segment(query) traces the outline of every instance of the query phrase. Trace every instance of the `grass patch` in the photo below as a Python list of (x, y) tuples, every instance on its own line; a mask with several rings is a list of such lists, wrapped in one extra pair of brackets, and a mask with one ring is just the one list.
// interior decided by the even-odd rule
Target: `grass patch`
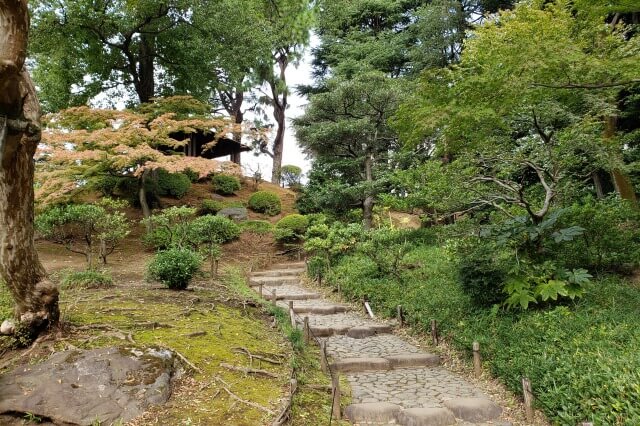
[(85, 270), (81, 271), (65, 271), (60, 282), (60, 288), (78, 288), (82, 289), (95, 288), (103, 288), (112, 287), (114, 283), (111, 275), (109, 271), (91, 270)]
[(599, 424), (635, 425), (640, 423), (640, 359), (637, 348), (640, 344), (640, 317), (636, 314), (640, 301), (640, 291), (618, 277), (602, 277), (590, 284), (587, 295), (576, 304), (516, 313), (474, 307), (456, 281), (456, 268), (442, 247), (425, 245), (412, 248), (405, 258), (407, 263), (419, 266), (401, 271), (398, 277), (382, 276), (373, 261), (362, 255), (349, 255), (340, 259), (330, 275), (329, 282), (336, 287), (340, 281), (343, 293), (356, 301), (366, 294), (377, 313), (393, 317), (397, 305), (401, 304), (405, 310), (409, 324), (422, 331), (428, 331), (431, 318), (439, 321), (441, 333), (457, 348), (469, 354), (474, 339), (480, 341), (485, 359), (493, 374), (502, 379), (513, 392), (520, 394), (520, 378), (525, 375), (531, 379), (539, 406), (554, 423), (567, 424), (589, 421)]
[[(234, 401), (220, 387), (214, 376), (222, 378), (239, 397), (275, 411), (289, 379), (287, 360), (291, 357), (288, 345), (279, 333), (269, 328), (263, 321), (262, 314), (256, 309), (240, 309), (224, 305), (208, 291), (178, 292), (166, 290), (139, 290), (134, 293), (118, 289), (106, 291), (96, 290), (79, 292), (71, 290), (65, 292), (63, 308), (66, 320), (76, 325), (109, 324), (131, 334), (138, 346), (164, 346), (178, 351), (203, 371), (185, 379), (185, 383), (165, 406), (152, 408), (144, 417), (150, 422), (159, 419), (168, 424), (184, 424), (201, 425), (216, 424), (253, 425), (266, 423), (271, 416), (265, 412)], [(254, 353), (266, 354), (284, 360), (280, 366), (254, 361), (254, 368), (266, 369), (278, 375), (278, 379), (255, 377), (228, 370), (220, 366), (222, 362), (238, 366), (249, 367), (249, 358), (233, 348), (243, 347)], [(124, 344), (118, 338), (98, 335), (94, 338), (70, 342), (78, 347), (87, 348)], [(206, 335), (189, 337), (190, 333), (205, 331)]]
[(10, 295), (9, 291), (3, 281), (0, 280), (0, 322), (5, 319), (12, 317), (13, 311), (13, 300)]

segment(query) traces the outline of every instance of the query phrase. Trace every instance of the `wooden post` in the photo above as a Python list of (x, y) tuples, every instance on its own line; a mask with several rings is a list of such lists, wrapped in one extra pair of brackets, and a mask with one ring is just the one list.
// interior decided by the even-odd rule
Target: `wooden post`
[(479, 342), (475, 341), (473, 343), (473, 360), (475, 376), (477, 378), (481, 377), (482, 371), (481, 357), (480, 350), (480, 346)]
[(404, 325), (403, 318), (402, 306), (398, 304), (397, 309), (397, 319), (399, 327), (401, 327)]
[(437, 346), (439, 343), (437, 327), (437, 321), (435, 320), (431, 320), (431, 335), (434, 346)]
[(523, 376), (522, 380), (522, 384), (524, 401), (524, 405), (526, 418), (528, 423), (532, 423), (534, 418), (532, 401), (533, 403), (533, 397), (531, 385), (529, 379)]
[(294, 301), (289, 301), (289, 312), (291, 324), (292, 328), (296, 328), (295, 314), (293, 306)]
[(337, 420), (341, 420), (341, 411), (340, 402), (341, 396), (338, 373), (337, 372), (332, 375), (332, 417)]
[(271, 297), (272, 299), (272, 303), (274, 307), (276, 306), (276, 302), (277, 298), (276, 289), (274, 289), (273, 288)]
[(307, 344), (307, 346), (310, 342), (310, 335), (309, 318), (310, 317), (306, 316), (304, 318), (303, 328), (305, 344)]
[(263, 284), (259, 284), (259, 295), (262, 300), (263, 297)]
[(370, 317), (370, 318), (374, 319), (375, 317), (371, 308), (367, 300), (366, 302), (365, 300), (364, 305), (367, 313)]
[(328, 371), (328, 364), (326, 356), (326, 340), (321, 340), (320, 345), (320, 360), (321, 368), (322, 372), (327, 373)]

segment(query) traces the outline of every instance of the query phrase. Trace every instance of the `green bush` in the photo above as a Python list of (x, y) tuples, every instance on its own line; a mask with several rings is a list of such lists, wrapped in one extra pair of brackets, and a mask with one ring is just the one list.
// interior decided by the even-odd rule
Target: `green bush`
[(264, 234), (269, 233), (273, 231), (273, 226), (270, 222), (262, 220), (246, 220), (248, 221), (241, 222), (240, 226), (243, 231), (250, 232), (258, 234)]
[(172, 247), (188, 248), (196, 245), (192, 224), (197, 209), (184, 206), (174, 206), (154, 214), (149, 218), (143, 220), (142, 222), (151, 227), (151, 231), (146, 233), (143, 238), (143, 242), (149, 247), (158, 250), (163, 250)]
[(284, 242), (293, 242), (302, 239), (309, 225), (308, 217), (298, 214), (290, 214), (279, 220), (275, 226), (275, 235), (276, 240)]
[(147, 267), (147, 279), (159, 281), (170, 289), (181, 290), (186, 289), (189, 283), (195, 274), (200, 268), (203, 260), (201, 255), (191, 250), (182, 248), (172, 248), (157, 253)]
[(211, 215), (215, 215), (221, 210), (226, 207), (224, 202), (216, 200), (203, 200), (196, 213), (198, 216)]
[(188, 168), (182, 171), (182, 173), (186, 175), (189, 179), (191, 183), (196, 183), (200, 180), (200, 176), (199, 173), (189, 168)]
[(188, 191), (191, 185), (191, 181), (187, 175), (182, 173), (171, 173), (159, 168), (157, 176), (157, 183), (158, 195), (174, 197), (178, 199), (182, 198)]
[(240, 181), (237, 177), (229, 175), (221, 174), (217, 174), (212, 177), (212, 183), (214, 191), (219, 194), (224, 195), (233, 195), (237, 191), (241, 189), (241, 185)]
[(271, 216), (275, 216), (281, 212), (281, 202), (277, 194), (269, 191), (258, 191), (251, 195), (248, 202), (248, 207), (252, 210), (259, 213), (263, 213)]
[(88, 270), (83, 271), (72, 271), (65, 274), (64, 275), (60, 283), (62, 288), (79, 288), (83, 289), (90, 288), (101, 288), (113, 286), (113, 279), (108, 271)]
[(473, 248), (459, 252), (458, 277), (459, 282), (463, 291), (471, 297), (472, 302), (476, 305), (486, 307), (501, 303), (505, 300), (506, 296), (503, 290), (506, 277), (506, 266), (501, 257), (501, 252), (492, 248), (488, 243), (484, 245), (479, 245)]
[(104, 175), (95, 179), (92, 183), (92, 187), (97, 190), (101, 192), (105, 196), (112, 196), (120, 186), (120, 182), (122, 178), (115, 176), (108, 175)]
[(636, 209), (626, 201), (615, 198), (596, 200), (590, 197), (567, 208), (561, 220), (564, 225), (577, 225), (583, 228), (584, 232), (580, 237), (560, 247), (556, 248), (553, 254), (557, 259), (562, 259), (567, 268), (585, 268), (597, 271), (615, 271), (628, 272), (640, 264), (640, 210)]
[(233, 221), (225, 217), (219, 216), (206, 215), (196, 218), (191, 224), (191, 232), (193, 233), (196, 240), (207, 242), (212, 241), (221, 244), (237, 239), (241, 233), (241, 227)]

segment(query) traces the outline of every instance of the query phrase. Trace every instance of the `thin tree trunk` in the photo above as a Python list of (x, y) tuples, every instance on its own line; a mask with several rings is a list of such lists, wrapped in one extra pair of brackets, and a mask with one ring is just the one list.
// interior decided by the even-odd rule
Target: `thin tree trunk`
[(29, 24), (27, 0), (0, 2), (0, 238), (0, 276), (9, 290), (15, 303), (15, 316), (33, 337), (47, 326), (57, 323), (59, 318), (58, 289), (48, 278), (35, 250), (33, 225), (34, 215), (34, 154), (40, 140), (40, 109), (34, 86), (24, 65)]
[[(234, 122), (239, 128), (243, 122), (244, 116), (242, 110), (242, 106), (244, 99), (244, 94), (242, 88), (237, 88), (235, 92), (235, 96), (233, 102), (233, 111), (230, 113), (234, 120)], [(234, 163), (240, 165), (241, 163), (241, 154), (240, 147), (242, 140), (242, 133), (241, 129), (237, 129), (233, 133), (233, 139), (238, 145), (238, 151), (232, 154), (230, 159)]]
[(145, 224), (148, 233), (152, 230), (152, 225), (150, 221), (151, 211), (147, 201), (146, 186), (146, 181), (149, 174), (149, 169), (145, 169), (142, 174), (138, 180), (138, 189), (139, 201), (141, 208), (143, 212), (143, 217), (146, 219)]
[[(274, 77), (269, 82), (272, 93), (274, 111), (273, 113), (277, 126), (276, 136), (273, 142), (273, 151), (272, 183), (278, 185), (281, 179), (281, 172), (283, 153), (284, 138), (286, 125), (286, 110), (288, 103), (287, 99), (286, 76), (286, 69), (288, 65), (288, 51), (283, 51), (277, 56), (276, 61), (279, 68), (279, 82)], [(284, 88), (281, 94), (277, 84), (280, 83)]]
[[(373, 216), (374, 196), (370, 193), (370, 189), (367, 189), (367, 193), (364, 200), (363, 205), (363, 218), (364, 228), (367, 230), (371, 229), (373, 225)], [(372, 168), (373, 160), (371, 153), (367, 153), (364, 161), (366, 182), (369, 184), (373, 182)]]

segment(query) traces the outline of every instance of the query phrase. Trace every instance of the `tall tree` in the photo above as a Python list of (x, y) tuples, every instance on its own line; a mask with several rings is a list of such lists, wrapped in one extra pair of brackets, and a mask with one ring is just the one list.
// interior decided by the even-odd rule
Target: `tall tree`
[(313, 12), (310, 0), (264, 0), (265, 15), (265, 24), (267, 24), (271, 55), (258, 69), (258, 78), (268, 86), (268, 92), (264, 94), (264, 101), (273, 108), (273, 116), (276, 122), (276, 133), (270, 148), (266, 142), (260, 145), (260, 151), (272, 157), (272, 183), (279, 184), (280, 180), (286, 125), (286, 110), (288, 106), (289, 89), (286, 80), (286, 72), (289, 65), (297, 61), (300, 57), (302, 50), (309, 40), (309, 33), (313, 20)]
[(0, 276), (7, 286), (15, 302), (15, 316), (26, 329), (35, 335), (46, 326), (56, 324), (59, 318), (58, 289), (48, 278), (35, 250), (33, 222), (34, 216), (34, 168), (33, 157), (40, 140), (40, 109), (34, 86), (25, 65), (29, 24), (27, 0), (12, 0), (0, 2), (0, 223)]
[(391, 165), (393, 158), (389, 156), (397, 147), (396, 133), (389, 127), (388, 120), (394, 114), (399, 103), (401, 93), (398, 82), (379, 73), (367, 73), (350, 80), (330, 80), (328, 92), (311, 96), (310, 103), (303, 116), (294, 120), (298, 140), (307, 153), (320, 160), (327, 159), (345, 159), (357, 170), (359, 178), (354, 182), (344, 182), (357, 185), (359, 189), (359, 199), (363, 212), (364, 225), (368, 229), (372, 227), (373, 209), (377, 195), (383, 188), (381, 178)]
[(85, 104), (87, 100), (100, 93), (110, 89), (119, 89), (125, 93), (132, 93), (142, 103), (149, 102), (152, 97), (160, 94), (173, 93), (175, 87), (203, 95), (201, 84), (204, 78), (204, 70), (200, 67), (195, 55), (205, 43), (198, 32), (189, 31), (191, 11), (189, 3), (183, 0), (144, 0), (133, 2), (122, 0), (88, 0), (72, 1), (36, 0), (34, 7), (34, 24), (32, 48), (36, 66), (34, 72), (35, 79), (41, 89), (45, 108), (52, 111), (70, 106)]

